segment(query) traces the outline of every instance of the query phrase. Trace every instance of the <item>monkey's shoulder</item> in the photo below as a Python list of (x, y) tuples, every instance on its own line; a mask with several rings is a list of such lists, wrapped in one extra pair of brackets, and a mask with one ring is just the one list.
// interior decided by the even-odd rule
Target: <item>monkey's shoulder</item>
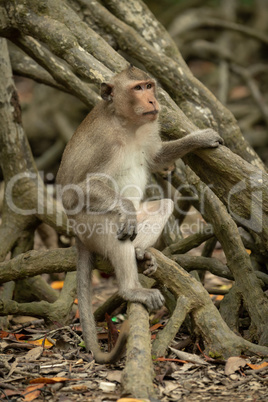
[(70, 142), (72, 146), (80, 145), (78, 143), (84, 143), (101, 146), (105, 142), (113, 141), (117, 134), (119, 130), (117, 122), (112, 113), (108, 113), (107, 106), (101, 101), (85, 118), (78, 127), (72, 137)]
[(102, 101), (101, 103), (97, 105), (91, 110), (80, 124), (74, 133), (72, 138), (74, 138), (85, 135), (85, 133), (89, 133), (94, 131), (98, 126), (102, 126), (104, 122), (104, 118), (101, 116), (103, 115), (101, 109), (103, 108), (102, 105)]

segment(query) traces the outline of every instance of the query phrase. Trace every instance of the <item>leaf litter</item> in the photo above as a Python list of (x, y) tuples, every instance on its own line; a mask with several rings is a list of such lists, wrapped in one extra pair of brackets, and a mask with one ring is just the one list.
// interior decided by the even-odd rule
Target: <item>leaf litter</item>
[[(91, 354), (87, 353), (83, 346), (81, 328), (78, 324), (62, 327), (49, 332), (44, 326), (42, 320), (35, 320), (16, 328), (12, 331), (0, 332), (0, 400), (16, 402), (25, 401), (72, 402), (103, 402), (118, 401), (123, 402), (142, 401), (138, 399), (121, 398), (121, 376), (124, 365), (124, 358), (114, 365), (100, 365), (95, 363)], [(239, 356), (234, 356), (226, 361), (209, 359), (208, 356), (184, 352), (191, 350), (189, 339), (182, 336), (177, 342), (173, 341), (167, 357), (158, 358), (154, 360), (155, 376), (155, 386), (158, 393), (158, 401), (164, 402), (175, 401), (252, 401), (266, 401), (268, 397), (267, 385), (268, 381), (268, 362), (257, 357), (246, 358)], [(99, 340), (107, 349), (108, 332), (101, 330)], [(158, 324), (150, 328), (152, 332), (163, 326)]]
[[(34, 338), (39, 337), (39, 344), (29, 343), (30, 349), (25, 349), (24, 344), (32, 341), (29, 330), (25, 328), (21, 337), (17, 337), (15, 333), (4, 333), (0, 339), (0, 401), (23, 401), (74, 402), (85, 401), (104, 402), (120, 400), (121, 390), (121, 376), (124, 365), (124, 358), (118, 363), (110, 366), (96, 364), (91, 355), (85, 352), (84, 348), (79, 346), (81, 339), (81, 328), (77, 326), (59, 328), (52, 333), (55, 345), (45, 346), (46, 335), (44, 328), (31, 326), (34, 330)], [(211, 359), (207, 362), (205, 356), (192, 354), (179, 351), (174, 348), (170, 348), (169, 357), (155, 360), (154, 364), (156, 372), (155, 384), (158, 391), (158, 400), (162, 402), (177, 401), (204, 401), (209, 400), (226, 401), (266, 401), (268, 394), (267, 390), (268, 376), (268, 362), (257, 357), (245, 358), (238, 356), (231, 357), (225, 362)]]

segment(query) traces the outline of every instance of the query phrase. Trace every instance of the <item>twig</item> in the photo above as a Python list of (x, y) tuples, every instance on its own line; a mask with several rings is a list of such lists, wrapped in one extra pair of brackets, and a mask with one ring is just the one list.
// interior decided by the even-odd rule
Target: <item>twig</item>
[[(18, 369), (16, 369), (16, 368), (12, 371), (17, 374), (23, 375), (23, 378), (28, 377), (39, 377), (39, 374), (37, 373), (33, 374), (35, 373), (31, 373), (29, 372), (25, 373), (25, 371)], [(11, 368), (11, 367), (3, 358), (2, 363), (9, 372), (10, 372)]]
[(234, 279), (232, 274), (227, 266), (215, 258), (210, 258), (201, 256), (181, 255), (175, 255), (171, 258), (182, 266), (188, 273), (194, 270), (199, 270), (203, 271), (207, 270), (213, 274), (230, 280)]
[(47, 333), (48, 336), (53, 337), (57, 332), (61, 332), (66, 330), (70, 332), (78, 341), (79, 343), (83, 342), (83, 340), (75, 331), (74, 332), (70, 326), (62, 326), (64, 327), (58, 328), (55, 330), (53, 330)]
[(237, 74), (241, 76), (246, 83), (248, 87), (249, 88), (253, 98), (257, 104), (265, 120), (267, 127), (268, 125), (268, 106), (267, 106), (255, 79), (252, 76), (247, 69), (232, 63), (231, 65), (231, 69)]
[[(228, 390), (233, 389), (239, 387), (239, 386), (249, 382), (252, 381), (252, 377), (253, 377), (259, 380), (263, 381), (263, 379), (259, 378), (260, 377), (256, 375), (256, 372), (264, 372), (268, 369), (267, 368), (266, 366), (265, 368), (261, 369), (255, 371), (255, 373), (252, 372), (248, 373), (247, 372), (245, 373), (249, 376), (248, 377), (241, 380), (227, 387)], [(267, 381), (266, 379), (265, 381)]]
[(173, 37), (180, 35), (190, 30), (197, 29), (205, 26), (211, 28), (216, 28), (227, 29), (235, 31), (243, 34), (260, 41), (267, 45), (268, 43), (268, 37), (264, 34), (253, 29), (233, 22), (212, 18), (204, 17), (203, 19), (201, 18), (196, 19), (187, 25), (183, 27), (183, 31), (178, 23), (175, 30), (174, 28), (172, 33)]
[(17, 327), (14, 328), (14, 332), (16, 332), (16, 333), (25, 328), (28, 328), (29, 326), (36, 325), (42, 325), (44, 324), (44, 320), (42, 319), (35, 319), (37, 320), (33, 320), (17, 326)]
[(190, 312), (191, 308), (191, 303), (189, 299), (183, 296), (178, 297), (175, 309), (167, 324), (163, 330), (158, 332), (158, 333), (152, 347), (152, 354), (158, 357), (166, 355), (164, 354), (168, 346), (175, 336), (176, 335), (185, 319), (186, 315)]
[(199, 232), (189, 236), (181, 240), (174, 244), (172, 244), (163, 250), (163, 253), (166, 255), (177, 254), (181, 254), (185, 253), (194, 248), (199, 246), (201, 244), (209, 239), (214, 236), (214, 232), (213, 227), (212, 225), (204, 225), (204, 228)]

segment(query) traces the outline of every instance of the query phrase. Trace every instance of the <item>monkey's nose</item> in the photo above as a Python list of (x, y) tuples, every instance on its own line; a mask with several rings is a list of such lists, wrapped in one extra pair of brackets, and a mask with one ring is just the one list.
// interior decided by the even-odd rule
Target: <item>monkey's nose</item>
[(155, 101), (149, 100), (149, 103), (153, 105), (155, 111), (156, 108), (155, 103)]

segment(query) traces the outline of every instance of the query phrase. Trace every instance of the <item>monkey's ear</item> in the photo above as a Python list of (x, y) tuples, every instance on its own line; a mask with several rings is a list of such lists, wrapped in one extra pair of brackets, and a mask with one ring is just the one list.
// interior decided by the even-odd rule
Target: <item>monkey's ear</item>
[(101, 86), (101, 95), (102, 99), (103, 99), (107, 101), (111, 101), (113, 96), (113, 91), (114, 85), (107, 83), (102, 83)]

